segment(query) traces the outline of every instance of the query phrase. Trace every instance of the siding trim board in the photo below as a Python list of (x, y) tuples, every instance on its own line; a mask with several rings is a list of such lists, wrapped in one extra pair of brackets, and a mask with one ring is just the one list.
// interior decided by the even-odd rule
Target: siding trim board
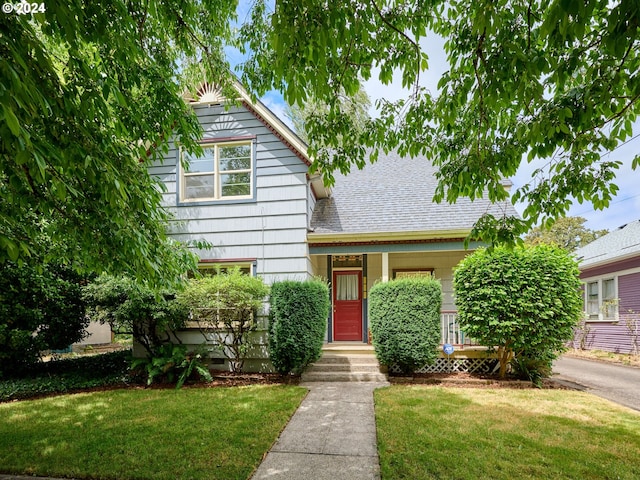
[(243, 99), (242, 105), (248, 110), (259, 120), (263, 123), (263, 125), (267, 128), (290, 149), (296, 156), (308, 166), (312, 166), (310, 160), (301, 152), (296, 148), (279, 132), (272, 126), (270, 122), (257, 112), (253, 105)]
[(597, 277), (609, 274), (616, 273), (637, 268), (640, 269), (640, 256), (635, 256), (635, 257), (624, 260), (614, 262), (609, 264), (591, 268), (586, 268), (581, 271), (580, 278), (584, 280), (593, 277)]

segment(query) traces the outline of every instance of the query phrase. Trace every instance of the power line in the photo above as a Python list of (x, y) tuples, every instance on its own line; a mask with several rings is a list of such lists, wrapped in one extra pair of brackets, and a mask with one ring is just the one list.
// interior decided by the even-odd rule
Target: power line
[[(634, 195), (623, 198), (610, 203), (608, 207), (606, 208), (610, 208), (613, 205), (632, 199), (639, 197), (640, 197), (640, 193), (635, 195)], [(582, 212), (576, 213), (575, 212), (574, 216), (578, 216), (583, 215), (589, 213), (602, 213), (598, 211), (597, 211), (592, 208)]]

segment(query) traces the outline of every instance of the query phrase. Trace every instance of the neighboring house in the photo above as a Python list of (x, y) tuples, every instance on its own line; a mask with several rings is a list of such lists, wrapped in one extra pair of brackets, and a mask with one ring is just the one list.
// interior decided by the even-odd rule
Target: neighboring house
[[(206, 154), (200, 159), (186, 159), (179, 146), (173, 144), (163, 162), (152, 167), (150, 173), (160, 178), (167, 188), (163, 201), (176, 217), (169, 233), (179, 240), (206, 239), (214, 248), (198, 252), (202, 268), (237, 265), (252, 275), (259, 275), (269, 284), (279, 280), (324, 277), (331, 282), (332, 305), (326, 336), (327, 343), (343, 341), (366, 343), (368, 339), (368, 291), (377, 282), (408, 275), (432, 275), (441, 280), (444, 293), (442, 320), (442, 341), (464, 345), (465, 340), (456, 323), (452, 287), (453, 267), (468, 253), (463, 244), (474, 223), (484, 213), (515, 215), (510, 201), (498, 206), (482, 199), (472, 202), (463, 198), (455, 204), (435, 204), (431, 201), (436, 187), (435, 168), (424, 158), (402, 158), (395, 154), (381, 155), (377, 162), (359, 171), (356, 167), (348, 176), (336, 175), (335, 185), (330, 189), (324, 186), (320, 175), (308, 172), (311, 162), (304, 143), (280, 120), (260, 102), (252, 102), (247, 94), (238, 86), (241, 104), (227, 109), (216, 91), (205, 85), (198, 100), (190, 100), (204, 128), (202, 143)], [(248, 369), (266, 369), (266, 322), (263, 318), (257, 346), (247, 363)], [(188, 344), (202, 344), (202, 335), (196, 330), (181, 332), (181, 340)], [(187, 167), (181, 166), (181, 159), (190, 161)], [(477, 247), (472, 241), (470, 249)]]
[(581, 272), (580, 277), (584, 285), (585, 320), (577, 332), (574, 341), (575, 348), (596, 349), (621, 353), (638, 353), (638, 343), (640, 335), (640, 220), (635, 220), (599, 238), (574, 252), (579, 263)]

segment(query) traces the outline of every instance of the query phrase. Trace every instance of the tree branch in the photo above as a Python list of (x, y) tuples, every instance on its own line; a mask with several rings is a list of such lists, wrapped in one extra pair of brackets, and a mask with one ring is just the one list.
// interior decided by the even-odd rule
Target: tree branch
[(376, 3), (376, 0), (371, 0), (371, 3), (380, 19), (390, 28), (406, 39), (414, 48), (416, 52), (416, 59), (418, 63), (417, 74), (416, 79), (414, 83), (414, 97), (417, 97), (419, 88), (420, 70), (420, 47), (418, 43), (413, 40), (406, 34), (388, 21), (385, 17), (380, 9)]

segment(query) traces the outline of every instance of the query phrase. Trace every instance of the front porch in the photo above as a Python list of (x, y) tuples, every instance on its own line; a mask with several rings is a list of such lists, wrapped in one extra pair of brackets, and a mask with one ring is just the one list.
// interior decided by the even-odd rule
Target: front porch
[(464, 249), (461, 241), (432, 242), (359, 245), (338, 245), (326, 246), (310, 245), (311, 257), (311, 267), (313, 274), (327, 279), (330, 283), (331, 306), (325, 340), (329, 344), (336, 342), (360, 342), (364, 344), (370, 343), (369, 328), (368, 296), (371, 288), (375, 284), (397, 278), (413, 276), (432, 276), (440, 281), (443, 293), (441, 317), (441, 343), (466, 348), (473, 345), (473, 341), (464, 334), (458, 323), (453, 291), (453, 269), (469, 252)]

